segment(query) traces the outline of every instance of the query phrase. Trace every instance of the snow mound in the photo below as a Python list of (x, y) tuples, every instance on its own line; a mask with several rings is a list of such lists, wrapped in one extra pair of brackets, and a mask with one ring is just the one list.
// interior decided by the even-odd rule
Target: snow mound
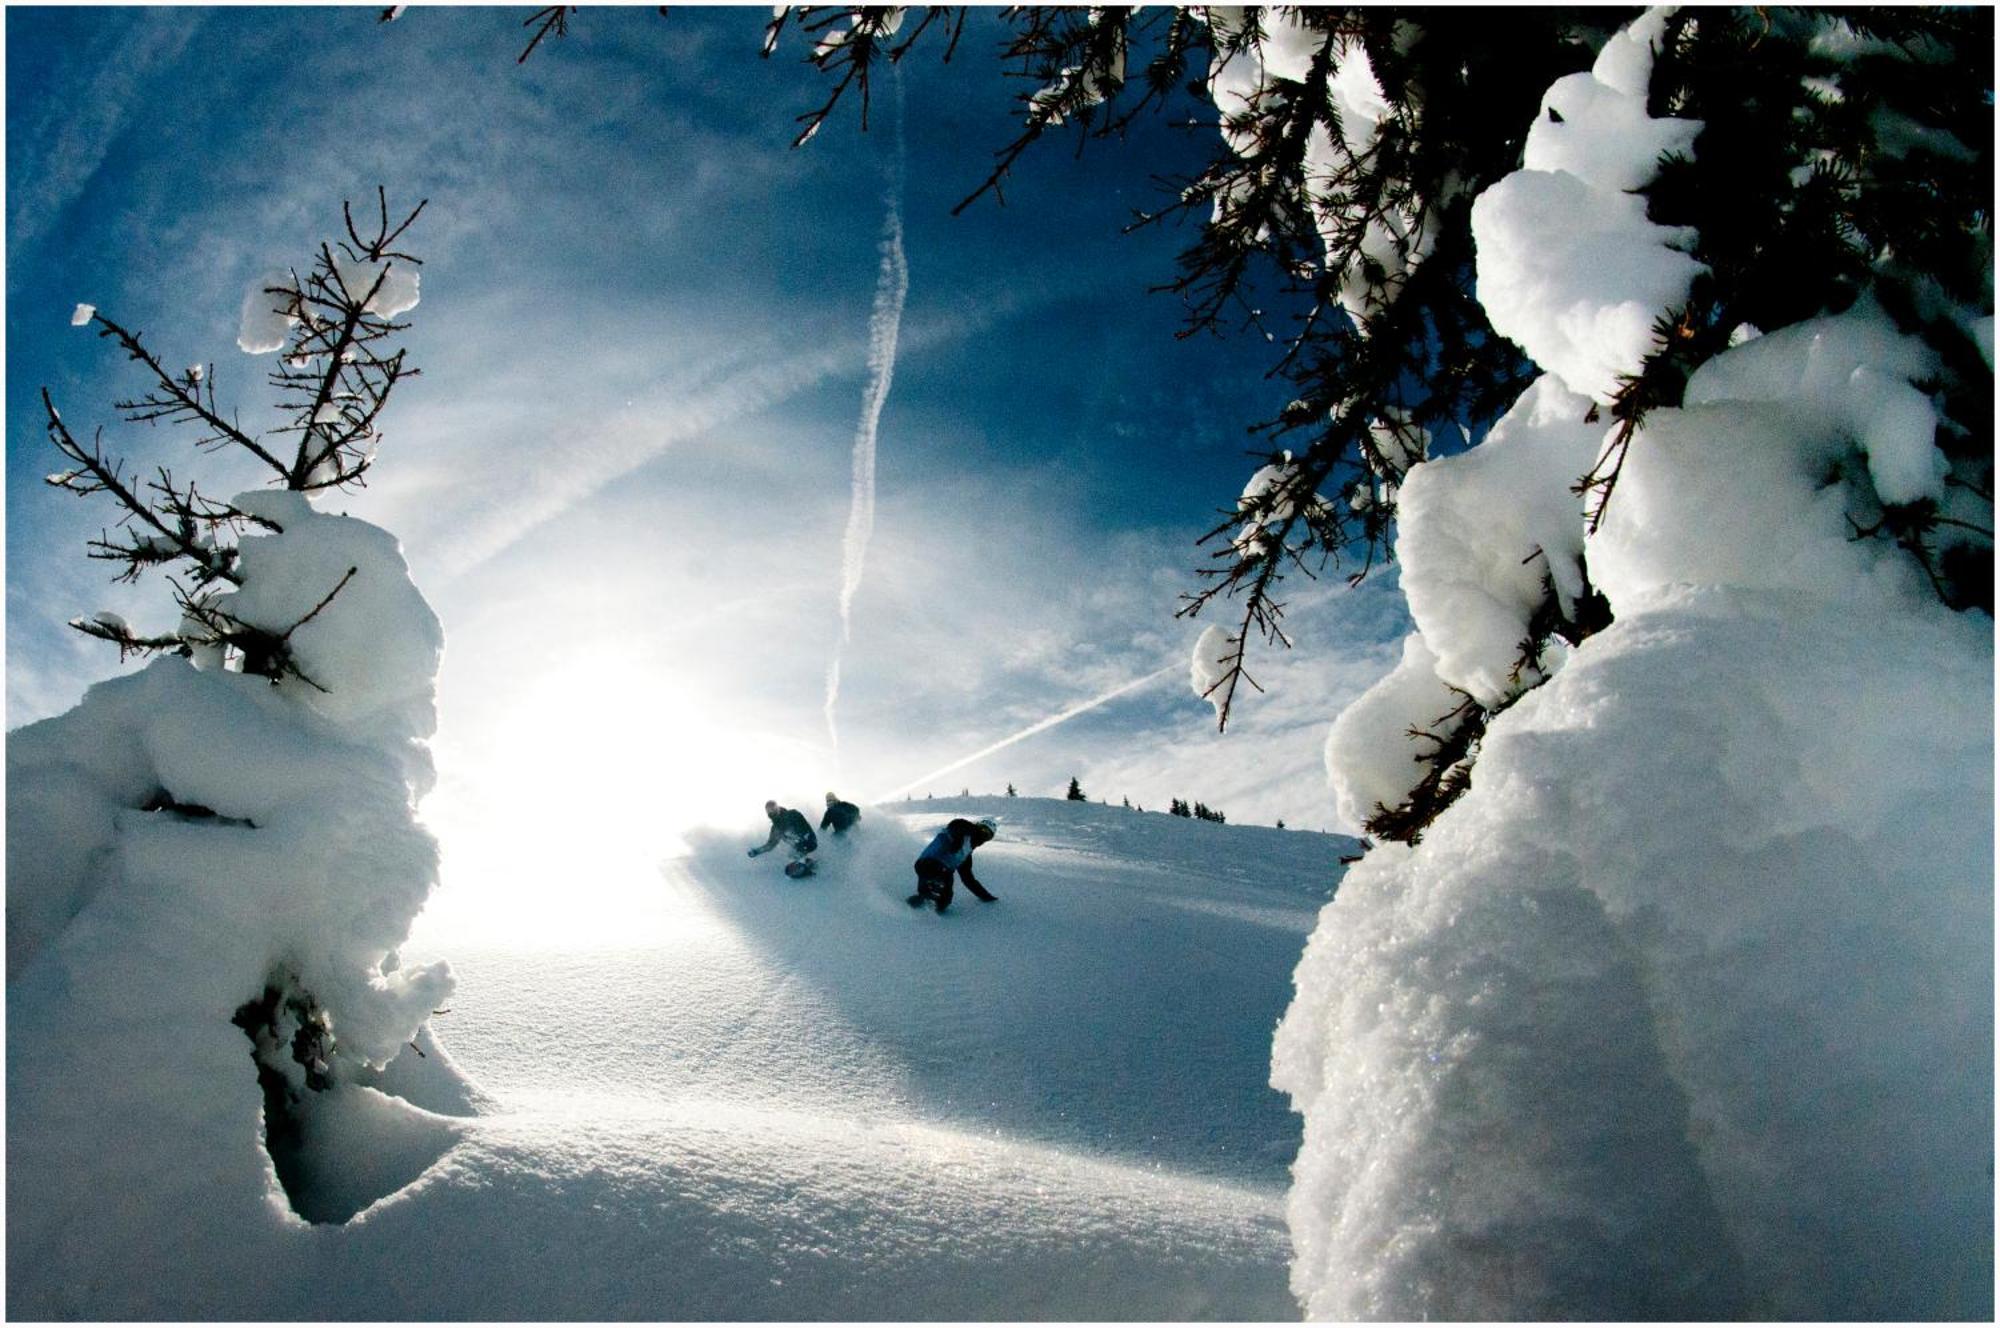
[(259, 1281), (270, 1244), (295, 1225), (345, 1220), (415, 1180), (450, 1147), (458, 1127), (442, 1113), (470, 1109), (474, 1094), (439, 1048), (422, 1051), (422, 1026), (453, 990), (448, 964), (404, 965), (399, 950), (436, 877), (436, 842), (413, 818), (413, 799), (430, 781), (431, 685), (442, 637), (389, 535), (358, 520), (316, 514), (299, 495), (254, 493), (236, 503), (284, 529), (244, 538), (224, 612), (287, 642), (305, 679), (239, 671), (214, 648), (171, 657), (93, 687), (72, 711), (10, 733), (7, 740), (8, 978), (8, 1259), (12, 1304), (72, 1318), (182, 1310), (186, 1276), (205, 1282)]
[(1549, 683), (1494, 720), (1468, 796), (1435, 822), (1418, 850), (1382, 845), (1349, 874), (1300, 965), (1297, 1000), (1277, 1033), (1273, 1081), (1293, 1095), (1308, 1121), (1290, 1216), (1300, 1255), (1293, 1282), (1311, 1317), (1981, 1318), (1990, 1313), (1993, 1035), (1990, 626), (1943, 613), (1911, 616), (1892, 638), (1841, 606), (1769, 591), (1693, 590), (1599, 633)]
[[(1490, 710), (1465, 792), (1409, 846), (1380, 845), (1353, 872), (1315, 930), (1275, 1041), (1273, 1075), (1307, 1121), (1288, 1212), (1297, 1254), (1292, 1285), (1311, 1318), (1990, 1319), (1993, 1305), (1993, 631), (1990, 616), (1950, 612), (1913, 559), (1869, 532), (1890, 505), (1930, 499), (1947, 515), (1935, 543), (1992, 554), (1937, 448), (1936, 360), (1865, 295), (1838, 315), (1740, 335), (1692, 374), (1679, 407), (1652, 410), (1616, 457), (1611, 426), (1586, 422), (1585, 398), (1605, 401), (1650, 349), (1650, 323), (1680, 300), (1696, 267), (1632, 192), (1699, 127), (1645, 115), (1660, 9), (1606, 45), (1592, 70), (1549, 89), (1519, 170), (1474, 203), (1479, 297), (1494, 323), (1548, 371), (1472, 454), (1416, 466), (1404, 485), (1397, 550), (1417, 627), (1398, 668), (1335, 721), (1327, 757), (1347, 817), (1398, 801), (1456, 685)], [(1544, 574), (1566, 611), (1586, 573), (1611, 610), (1609, 627), (1510, 675)], [(1572, 486), (1587, 470), (1623, 464), (1588, 536)]]

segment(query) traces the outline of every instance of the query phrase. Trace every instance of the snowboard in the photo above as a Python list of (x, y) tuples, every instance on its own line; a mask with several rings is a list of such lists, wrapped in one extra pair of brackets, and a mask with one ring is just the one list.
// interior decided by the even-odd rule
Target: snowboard
[(921, 909), (926, 903), (936, 903), (938, 913), (944, 912), (946, 906), (943, 900), (941, 891), (927, 882), (920, 882), (917, 893), (913, 894), (907, 898), (907, 903), (913, 908)]
[(786, 876), (795, 879), (801, 879), (809, 877), (815, 873), (817, 865), (814, 860), (809, 858), (796, 860), (787, 863), (784, 869)]

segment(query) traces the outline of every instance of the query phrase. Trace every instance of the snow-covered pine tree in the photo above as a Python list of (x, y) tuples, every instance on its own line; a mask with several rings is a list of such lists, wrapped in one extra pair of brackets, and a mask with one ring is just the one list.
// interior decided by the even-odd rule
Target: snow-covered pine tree
[(1075, 776), (1069, 782), (1065, 796), (1067, 800), (1076, 801), (1084, 801), (1088, 798), (1082, 789), (1079, 781)]
[[(125, 582), (164, 573), (170, 615), (143, 631), (108, 613), (75, 619), (76, 630), (153, 659), (144, 669), (93, 686), (75, 709), (8, 735), (10, 1161), (29, 1192), (114, 1194), (105, 1243), (133, 1252), (136, 1267), (169, 1255), (181, 1212), (233, 1210), (249, 1250), (286, 1204), (310, 1220), (338, 1220), (413, 1177), (450, 1142), (449, 1126), (367, 1086), (388, 1083), (436, 1111), (464, 1110), (471, 1093), (424, 1028), (453, 987), (449, 966), (403, 967), (396, 952), (436, 878), (436, 844), (412, 812), (433, 777), (428, 749), (442, 632), (387, 531), (314, 508), (313, 496), (357, 484), (374, 463), (382, 414), (396, 385), (415, 373), (397, 342), (418, 296), (418, 260), (399, 246), (423, 205), (396, 219), (380, 191), (372, 219), (345, 214), (345, 238), (321, 245), (308, 266), (261, 282), (245, 302), (241, 348), (281, 354), (269, 375), (275, 427), (257, 432), (219, 399), (212, 365), (180, 371), (138, 333), (85, 305), (76, 314), (137, 366), (140, 388), (113, 408), (128, 423), (181, 425), (198, 451), (230, 451), (263, 467), (270, 485), (221, 500), (162, 465), (143, 481), (93, 433), (78, 437), (45, 389), (47, 433), (66, 463), (51, 485), (110, 506), (115, 525), (88, 548)], [(141, 1140), (173, 1166), (131, 1168), (128, 1152), (90, 1146), (107, 1135)], [(15, 1253), (58, 1235), (13, 1212)], [(384, 1078), (389, 1063), (418, 1041), (431, 1049)]]

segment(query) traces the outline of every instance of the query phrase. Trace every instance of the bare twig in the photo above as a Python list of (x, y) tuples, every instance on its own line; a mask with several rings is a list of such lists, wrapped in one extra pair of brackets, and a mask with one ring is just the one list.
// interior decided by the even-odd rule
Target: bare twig
[(523, 27), (539, 24), (532, 38), (517, 59), (517, 64), (524, 64), (544, 39), (552, 35), (558, 38), (566, 37), (568, 16), (575, 11), (576, 5), (558, 5), (541, 8), (522, 22)]

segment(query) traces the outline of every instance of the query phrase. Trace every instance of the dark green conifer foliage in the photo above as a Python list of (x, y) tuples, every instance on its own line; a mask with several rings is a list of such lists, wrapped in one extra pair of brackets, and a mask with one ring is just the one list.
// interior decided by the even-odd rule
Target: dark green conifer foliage
[[(1677, 405), (1689, 374), (1744, 325), (1767, 331), (1872, 298), (1908, 333), (1922, 337), (1946, 367), (1936, 384), (1946, 422), (1936, 441), (1954, 467), (1949, 483), (1985, 498), (1984, 549), (1951, 533), (1961, 525), (1930, 500), (1851, 514), (1857, 537), (1890, 539), (1917, 560), (1947, 604), (1991, 610), (1992, 376), (1983, 354), (1946, 310), (1991, 303), (1992, 10), (1904, 9), (1839, 10), (1854, 37), (1829, 43), (1824, 10), (1686, 10), (1671, 22), (1651, 87), (1651, 111), (1703, 121), (1691, 157), (1669, 157), (1647, 195), (1653, 220), (1697, 229), (1692, 255), (1707, 265), (1686, 306), (1662, 323), (1660, 348), (1613, 413), (1639, 421), (1654, 406)], [(1607, 498), (1617, 477), (1615, 459), (1593, 482)]]

